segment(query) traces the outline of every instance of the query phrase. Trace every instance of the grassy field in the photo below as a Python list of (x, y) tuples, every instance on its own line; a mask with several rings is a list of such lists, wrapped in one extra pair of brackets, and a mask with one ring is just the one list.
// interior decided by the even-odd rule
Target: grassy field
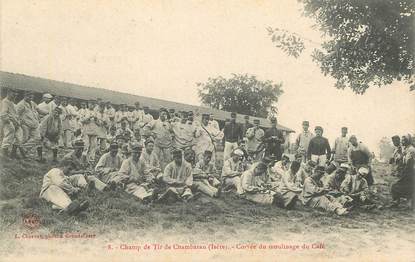
[[(342, 217), (298, 206), (295, 210), (285, 210), (269, 206), (258, 206), (227, 193), (220, 199), (213, 199), (203, 196), (193, 202), (168, 205), (158, 204), (145, 205), (123, 191), (104, 193), (95, 191), (83, 192), (78, 198), (88, 199), (91, 205), (86, 216), (72, 217), (57, 213), (51, 209), (51, 205), (38, 198), (43, 176), (50, 168), (50, 164), (42, 164), (32, 161), (11, 160), (0, 158), (1, 167), (0, 172), (1, 181), (0, 194), (1, 221), (0, 226), (2, 237), (0, 243), (0, 254), (5, 257), (12, 255), (39, 254), (63, 254), (75, 248), (92, 254), (103, 255), (107, 244), (134, 243), (146, 241), (164, 243), (251, 243), (324, 243), (324, 249), (311, 253), (321, 258), (328, 258), (334, 255), (346, 258), (353, 256), (359, 257), (364, 251), (376, 255), (387, 255), (399, 253), (401, 258), (414, 257), (415, 215), (406, 206), (396, 209), (353, 210), (348, 216)], [(68, 247), (62, 250), (52, 241), (24, 241), (15, 239), (15, 234), (60, 234), (69, 232), (89, 232), (97, 236), (94, 240), (62, 241), (58, 245)], [(394, 178), (388, 175), (389, 169), (387, 165), (378, 163), (374, 167), (374, 171), (378, 193), (377, 203), (385, 205), (390, 201), (389, 187)], [(41, 227), (33, 232), (23, 226), (22, 217), (30, 213), (36, 213), (41, 219)], [(304, 252), (293, 252), (289, 254), (302, 258), (311, 254)], [(247, 254), (239, 250), (236, 254), (242, 257)], [(268, 255), (275, 253), (268, 251)]]

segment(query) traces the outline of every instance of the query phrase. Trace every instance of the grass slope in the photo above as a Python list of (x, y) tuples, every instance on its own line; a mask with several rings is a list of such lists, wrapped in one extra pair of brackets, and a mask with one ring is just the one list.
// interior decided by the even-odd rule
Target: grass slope
[[(86, 217), (71, 217), (56, 213), (47, 202), (38, 198), (43, 176), (51, 168), (50, 164), (40, 164), (34, 161), (11, 160), (0, 157), (1, 166), (0, 171), (1, 184), (0, 189), (0, 232), (5, 235), (26, 230), (22, 224), (22, 215), (35, 212), (43, 219), (39, 232), (48, 233), (81, 232), (89, 231), (107, 239), (129, 239), (134, 236), (159, 238), (178, 237), (185, 241), (243, 241), (276, 241), (280, 239), (295, 239), (303, 241), (325, 241), (334, 249), (347, 245), (351, 248), (336, 250), (345, 256), (363, 245), (372, 245), (382, 249), (385, 244), (383, 240), (380, 244), (379, 239), (388, 239), (392, 235), (399, 234), (399, 238), (406, 245), (413, 243), (415, 217), (406, 207), (391, 211), (387, 209), (366, 211), (354, 210), (346, 217), (340, 217), (315, 210), (299, 207), (294, 210), (285, 210), (269, 206), (259, 206), (238, 198), (231, 194), (226, 194), (220, 199), (212, 199), (204, 196), (190, 203), (177, 203), (170, 205), (157, 204), (145, 205), (132, 196), (122, 191), (103, 193), (95, 191), (84, 192), (78, 197), (90, 200), (90, 206)], [(378, 202), (386, 204), (390, 199), (389, 185), (395, 178), (388, 176), (389, 168), (383, 164), (376, 164), (374, 169), (378, 192)], [(20, 252), (12, 242), (4, 238), (0, 242), (0, 253)]]

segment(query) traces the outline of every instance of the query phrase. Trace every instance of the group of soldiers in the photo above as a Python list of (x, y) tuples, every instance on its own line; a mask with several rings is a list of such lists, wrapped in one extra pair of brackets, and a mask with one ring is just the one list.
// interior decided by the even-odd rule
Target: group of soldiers
[[(69, 214), (78, 214), (89, 207), (88, 201), (72, 200), (80, 190), (96, 190), (100, 191), (123, 190), (145, 203), (160, 202), (189, 201), (202, 194), (218, 199), (223, 192), (233, 192), (238, 196), (258, 204), (273, 205), (283, 208), (293, 208), (299, 203), (309, 207), (321, 209), (341, 215), (347, 214), (351, 208), (357, 206), (376, 207), (372, 199), (374, 181), (371, 168), (372, 152), (354, 136), (348, 136), (348, 129), (344, 127), (332, 147), (323, 135), (323, 127), (315, 126), (315, 135), (309, 129), (309, 121), (303, 121), (303, 130), (295, 141), (296, 154), (284, 154), (285, 137), (279, 128), (275, 116), (270, 119), (271, 127), (265, 130), (260, 126), (260, 121), (256, 118), (252, 126), (248, 117), (243, 125), (236, 122), (237, 113), (231, 113), (222, 130), (212, 114), (199, 115), (186, 111), (177, 112), (163, 108), (159, 110), (158, 118), (154, 119), (147, 106), (142, 108), (138, 102), (132, 107), (121, 105), (117, 111), (111, 103), (95, 100), (81, 103), (78, 109), (76, 100), (44, 94), (42, 103), (38, 105), (33, 101), (34, 93), (26, 92), (22, 100), (15, 104), (16, 92), (10, 88), (1, 105), (1, 147), (4, 156), (12, 158), (23, 157), (33, 148), (37, 150), (38, 161), (44, 162), (43, 149), (52, 149), (55, 166), (44, 177), (40, 197), (52, 203), (53, 207)], [(410, 138), (404, 136), (399, 142), (393, 141), (397, 149), (392, 162), (399, 180), (392, 187), (393, 205), (398, 205), (400, 198), (413, 198), (413, 175), (415, 151)], [(224, 147), (223, 160), (219, 160), (217, 148), (221, 143)], [(58, 161), (58, 151), (61, 147), (67, 153)]]

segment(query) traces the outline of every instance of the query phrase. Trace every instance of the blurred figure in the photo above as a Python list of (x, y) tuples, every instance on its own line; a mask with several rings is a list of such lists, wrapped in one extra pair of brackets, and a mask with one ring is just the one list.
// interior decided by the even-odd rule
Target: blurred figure
[(303, 121), (302, 125), (303, 129), (303, 130), (298, 136), (295, 143), (296, 144), (297, 152), (297, 153), (302, 155), (302, 162), (306, 162), (307, 160), (307, 156), (308, 148), (310, 140), (314, 137), (314, 134), (313, 133), (309, 131), (309, 121)]
[(222, 160), (226, 161), (230, 156), (231, 158), (231, 154), (238, 146), (239, 141), (243, 138), (243, 131), (240, 125), (236, 123), (236, 119), (237, 115), (234, 111), (231, 114), (231, 119), (229, 123), (225, 125), (223, 132), (224, 134), (224, 159)]
[(326, 195), (329, 191), (323, 187), (323, 185), (320, 179), (324, 174), (324, 167), (320, 166), (317, 166), (312, 175), (306, 178), (304, 182), (304, 186), (302, 192), (302, 196), (301, 198), (304, 205), (309, 207), (321, 209), (327, 211), (336, 213), (338, 215), (344, 215), (348, 214), (348, 210), (343, 207), (343, 205), (334, 198)]
[(258, 119), (254, 119), (254, 126), (250, 128), (246, 131), (247, 145), (248, 154), (249, 154), (251, 158), (256, 160), (260, 160), (262, 156), (261, 154), (263, 147), (260, 147), (262, 144), (265, 133), (263, 129), (259, 126), (260, 124), (260, 120)]
[(285, 142), (285, 139), (282, 133), (277, 127), (277, 118), (273, 117), (269, 120), (271, 120), (271, 128), (270, 128), (265, 132), (263, 140), (265, 144), (265, 152), (264, 157), (275, 157), (277, 161), (280, 161), (283, 153), (282, 146)]
[(372, 159), (372, 155), (367, 146), (362, 143), (363, 142), (358, 142), (357, 137), (353, 135), (349, 137), (349, 140), (350, 144), (348, 152), (348, 159), (349, 165), (351, 165), (354, 170), (358, 170), (361, 167), (367, 167), (369, 170), (369, 172), (366, 177), (365, 177), (369, 186), (369, 187), (373, 185), (374, 181), (372, 173), (371, 163)]
[(332, 154), (333, 160), (339, 165), (348, 162), (348, 155), (349, 139), (347, 136), (348, 128), (346, 127), (342, 127), (341, 132), (341, 136), (335, 139), (335, 143), (332, 149), (333, 156)]
[(243, 194), (243, 190), (241, 186), (241, 176), (243, 171), (245, 171), (242, 166), (241, 158), (243, 157), (243, 153), (241, 150), (237, 149), (232, 152), (231, 157), (224, 162), (224, 165), (222, 169), (222, 182), (225, 190), (232, 187), (236, 188), (237, 194)]

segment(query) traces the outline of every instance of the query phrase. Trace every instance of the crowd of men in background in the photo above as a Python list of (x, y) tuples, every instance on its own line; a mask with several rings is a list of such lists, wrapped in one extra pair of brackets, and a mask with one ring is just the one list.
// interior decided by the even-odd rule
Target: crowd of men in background
[[(373, 156), (369, 149), (353, 135), (349, 137), (347, 127), (342, 128), (341, 133), (332, 146), (323, 135), (323, 127), (316, 126), (313, 134), (309, 129), (309, 121), (303, 121), (303, 130), (295, 141), (296, 154), (284, 154), (285, 137), (277, 125), (277, 118), (271, 117), (271, 127), (264, 131), (258, 118), (251, 124), (248, 117), (243, 125), (236, 122), (237, 113), (231, 113), (222, 130), (212, 114), (197, 115), (192, 112), (161, 108), (157, 120), (138, 101), (133, 107), (122, 104), (116, 110), (112, 104), (99, 99), (77, 104), (77, 100), (44, 94), (41, 104), (34, 103), (34, 93), (26, 92), (22, 101), (16, 101), (16, 91), (10, 88), (1, 103), (1, 147), (3, 156), (11, 158), (27, 158), (28, 152), (35, 149), (38, 161), (45, 162), (44, 152), (52, 151), (52, 161), (57, 165), (44, 176), (40, 197), (52, 203), (53, 207), (69, 214), (76, 214), (88, 208), (88, 202), (70, 199), (81, 190), (124, 190), (146, 203), (153, 202), (191, 201), (201, 194), (217, 198), (224, 192), (233, 191), (239, 196), (258, 204), (275, 205), (284, 208), (293, 208), (297, 203), (342, 215), (347, 214), (352, 207), (375, 208), (372, 170), (371, 163)], [(392, 138), (396, 148), (393, 160), (394, 174), (400, 177), (392, 186), (393, 207), (398, 205), (401, 198), (411, 199), (414, 207), (414, 168), (415, 150), (409, 136)], [(223, 145), (223, 159), (219, 159), (217, 147)], [(62, 158), (58, 159), (59, 150), (66, 153)]]

